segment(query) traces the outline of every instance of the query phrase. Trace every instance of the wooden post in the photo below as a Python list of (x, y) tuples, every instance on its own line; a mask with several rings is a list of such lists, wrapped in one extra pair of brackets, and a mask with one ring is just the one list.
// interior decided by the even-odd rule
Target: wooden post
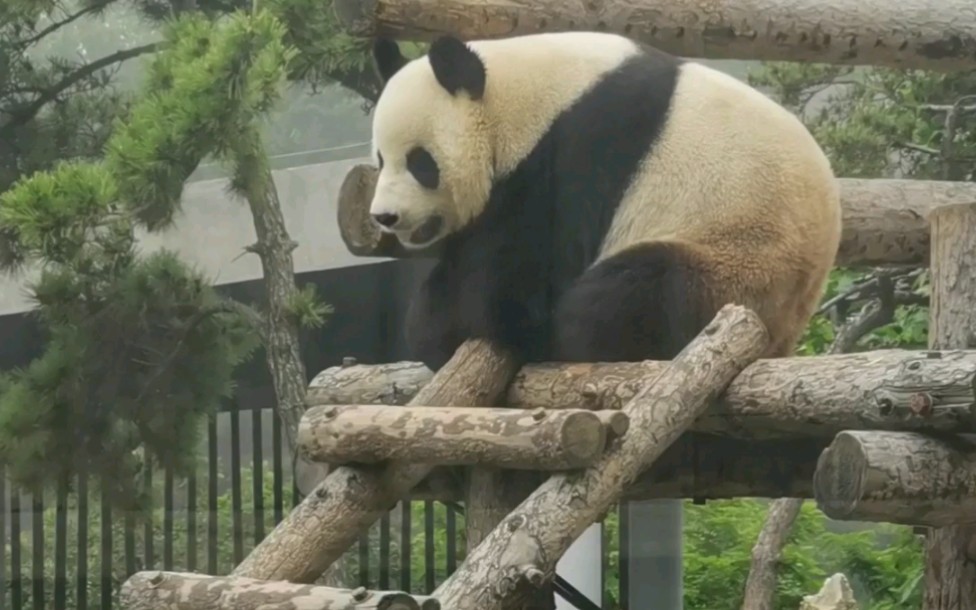
[[(936, 209), (930, 217), (932, 233), (931, 273), (932, 277), (929, 334), (929, 346), (933, 349), (964, 349), (976, 347), (976, 203), (944, 206)], [(926, 538), (925, 596), (923, 610), (976, 610), (976, 527), (956, 525), (930, 530)]]
[(699, 0), (598, 0), (568, 3), (563, 0), (536, 0), (515, 2), (503, 0), (336, 0), (334, 4), (340, 23), (354, 34), (368, 36), (378, 34), (423, 41), (446, 31), (467, 38), (497, 37), (559, 30), (602, 30), (620, 33), (681, 56), (776, 61), (808, 61), (841, 64), (861, 64), (941, 70), (970, 69), (976, 45), (976, 15), (969, 0), (903, 0), (895, 4), (885, 0), (728, 0), (703, 2)]

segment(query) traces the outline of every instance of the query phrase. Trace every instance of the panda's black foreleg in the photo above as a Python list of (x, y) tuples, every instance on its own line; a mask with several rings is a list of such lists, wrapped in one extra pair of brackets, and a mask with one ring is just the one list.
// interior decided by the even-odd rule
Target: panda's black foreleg
[(710, 286), (709, 261), (691, 246), (673, 242), (652, 242), (629, 248), (592, 266), (573, 283), (557, 304), (553, 319), (553, 360), (575, 362), (613, 362), (672, 359), (710, 322), (716, 310)]
[(447, 268), (439, 263), (420, 285), (410, 301), (405, 316), (405, 338), (410, 358), (418, 360), (435, 372), (445, 365), (463, 341), (459, 324), (457, 303), (454, 297), (456, 289), (447, 276)]

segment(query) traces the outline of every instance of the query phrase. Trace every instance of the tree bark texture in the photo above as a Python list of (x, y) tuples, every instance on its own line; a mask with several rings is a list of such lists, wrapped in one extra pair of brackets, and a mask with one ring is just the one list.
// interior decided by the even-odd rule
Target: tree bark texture
[[(751, 439), (818, 437), (828, 439), (846, 429), (976, 433), (976, 351), (878, 350), (849, 354), (757, 360), (736, 377), (714, 405), (692, 425), (695, 431)], [(618, 410), (635, 396), (642, 383), (661, 374), (669, 366), (667, 361), (648, 361), (637, 363), (542, 363), (523, 366), (507, 390), (506, 406), (523, 409), (549, 409), (570, 408)], [(357, 404), (375, 401), (391, 404), (406, 402), (428, 383), (432, 373), (420, 363), (403, 362), (386, 365), (358, 365), (325, 369), (309, 384), (308, 405)]]
[(247, 578), (214, 576), (191, 573), (144, 571), (133, 574), (123, 585), (120, 592), (121, 606), (127, 610), (158, 610), (162, 608), (169, 610), (440, 610), (439, 601), (429, 597), (414, 596), (404, 592), (382, 592), (363, 589), (349, 590), (276, 581), (264, 581)]
[(827, 4), (821, 0), (717, 0), (703, 3), (697, 0), (595, 0), (585, 3), (567, 3), (555, 0), (335, 0), (335, 10), (340, 23), (354, 35), (381, 35), (413, 40), (429, 40), (445, 32), (467, 39), (492, 38), (551, 31), (596, 30), (616, 32), (680, 56), (775, 61), (805, 61), (838, 64), (910, 67), (933, 70), (972, 69), (976, 52), (976, 17), (968, 0), (942, 0), (937, 4), (916, 0), (893, 4), (885, 0), (833, 0)]
[(771, 503), (764, 523), (756, 542), (751, 551), (751, 564), (745, 587), (742, 610), (774, 610), (774, 595), (776, 588), (778, 569), (782, 556), (783, 549), (792, 530), (792, 526), (802, 507), (803, 498), (780, 498)]
[[(933, 349), (966, 349), (976, 346), (976, 236), (976, 202), (963, 205), (954, 205), (937, 208), (932, 215), (932, 252), (931, 273), (932, 277), (929, 334), (929, 346)], [(929, 531), (926, 541), (925, 596), (922, 610), (976, 610), (976, 527), (969, 525), (953, 525)]]
[[(392, 463), (387, 465), (360, 468), (340, 467), (332, 470), (324, 480), (269, 533), (232, 573), (236, 576), (307, 583), (314, 580), (356, 541), (360, 533), (386, 513), (431, 471), (430, 465)], [(518, 367), (511, 355), (479, 339), (463, 343), (451, 359), (426, 386), (417, 393), (412, 403), (433, 406), (457, 405), (464, 406), (495, 406)]]
[(598, 412), (578, 409), (556, 410), (537, 409), (530, 411), (504, 408), (395, 406), (361, 404), (314, 407), (304, 415), (299, 431), (299, 447), (307, 459), (335, 464), (350, 463), (370, 464), (387, 460), (444, 465), (475, 465), (528, 470), (571, 470), (591, 465), (605, 450), (609, 430), (598, 413), (627, 418), (626, 413), (610, 411)]
[(295, 451), (298, 426), (303, 413), (308, 377), (301, 354), (298, 322), (289, 311), (289, 304), (298, 292), (294, 277), (293, 252), (297, 245), (288, 234), (277, 190), (263, 147), (241, 153), (238, 161), (243, 167), (238, 174), (251, 177), (246, 185), (247, 199), (253, 219), (257, 242), (248, 249), (258, 255), (261, 262), (267, 300), (266, 321), (263, 335), (266, 358), (276, 396), (276, 412), (281, 419), (286, 442), (290, 450)]
[[(928, 214), (937, 207), (946, 204), (976, 201), (976, 184), (963, 182), (912, 180), (864, 179), (840, 178), (843, 229), (836, 264), (848, 266), (874, 266), (898, 264), (928, 264), (930, 240)], [(402, 258), (435, 256), (438, 252), (437, 246), (422, 250), (405, 250), (394, 236), (380, 232), (369, 216), (369, 207), (376, 181), (376, 168), (362, 163), (350, 169), (339, 191), (338, 200), (338, 222), (341, 236), (350, 252), (356, 256)]]
[(768, 334), (756, 315), (741, 306), (727, 305), (721, 309), (713, 321), (656, 377), (648, 379), (623, 409), (633, 424), (626, 435), (615, 441), (596, 465), (583, 471), (554, 474), (513, 511), (479, 544), (469, 551), (465, 561), (434, 593), (444, 607), (456, 610), (503, 610), (520, 583), (541, 584), (551, 580), (557, 562), (571, 543), (592, 523), (602, 518), (623, 493), (624, 489), (655, 461), (681, 435), (733, 378), (768, 345)]
[(886, 522), (935, 527), (964, 523), (976, 523), (976, 440), (953, 436), (942, 439), (916, 433), (872, 431), (846, 431), (839, 434), (820, 456), (814, 478), (814, 491), (819, 508), (829, 517), (840, 520)]

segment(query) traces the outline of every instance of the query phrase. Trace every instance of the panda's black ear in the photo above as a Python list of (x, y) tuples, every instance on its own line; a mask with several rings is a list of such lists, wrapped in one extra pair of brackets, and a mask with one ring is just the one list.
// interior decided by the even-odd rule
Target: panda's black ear
[(452, 95), (461, 90), (467, 91), (470, 97), (475, 100), (480, 99), (484, 93), (486, 78), (486, 70), (481, 58), (469, 47), (463, 42), (452, 36), (442, 36), (432, 43), (428, 52), (428, 56), (436, 78), (441, 85)]
[(373, 56), (377, 72), (384, 84), (409, 61), (403, 56), (397, 43), (393, 40), (385, 38), (377, 38), (373, 44)]

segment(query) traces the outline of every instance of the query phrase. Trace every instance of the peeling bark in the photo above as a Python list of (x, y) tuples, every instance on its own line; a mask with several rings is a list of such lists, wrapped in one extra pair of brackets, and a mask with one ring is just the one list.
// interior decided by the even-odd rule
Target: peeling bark
[[(393, 463), (388, 465), (356, 468), (343, 466), (332, 470), (323, 481), (268, 534), (234, 571), (233, 575), (269, 580), (284, 580), (302, 583), (312, 582), (356, 541), (360, 533), (386, 513), (431, 471), (430, 465)], [(517, 367), (511, 355), (481, 340), (464, 342), (452, 358), (414, 398), (413, 404), (431, 405), (493, 406), (504, 392)]]
[[(299, 446), (307, 459), (335, 464), (348, 463), (370, 464), (387, 460), (444, 465), (473, 465), (526, 470), (565, 470), (581, 468), (592, 464), (604, 451), (608, 436), (607, 427), (597, 413), (587, 410), (523, 410), (500, 408), (358, 405), (332, 405), (312, 408), (304, 416), (299, 431)], [(622, 412), (604, 412), (611, 416), (628, 417)]]
[(567, 3), (560, 0), (337, 0), (334, 4), (339, 23), (355, 35), (381, 35), (413, 40), (429, 40), (445, 32), (467, 39), (492, 38), (551, 31), (596, 30), (616, 32), (680, 56), (775, 61), (806, 61), (837, 64), (906, 67), (946, 71), (972, 68), (976, 54), (976, 14), (969, 0), (940, 0), (939, 4), (917, 0), (908, 0), (895, 4), (885, 0), (730, 0), (703, 2), (699, 0), (593, 0), (583, 3)]
[[(929, 335), (929, 346), (934, 349), (963, 349), (976, 347), (976, 257), (976, 203), (940, 207), (932, 215), (932, 255), (931, 274), (932, 278)], [(924, 610), (976, 610), (976, 528), (972, 525), (954, 525), (930, 531), (926, 540), (926, 561)]]
[(651, 465), (691, 424), (734, 377), (763, 351), (768, 343), (768, 334), (755, 314), (740, 306), (729, 305), (722, 308), (712, 322), (655, 378), (648, 379), (623, 409), (633, 422), (626, 436), (616, 440), (596, 465), (581, 472), (561, 473), (551, 476), (468, 553), (464, 562), (434, 594), (444, 607), (454, 610), (504, 610), (519, 587), (528, 584), (539, 586), (551, 580), (558, 560), (574, 540), (592, 523), (599, 520), (621, 496), (626, 486)]
[(814, 478), (814, 491), (820, 509), (829, 517), (839, 520), (885, 522), (934, 527), (965, 523), (976, 523), (976, 442), (955, 437), (939, 439), (915, 433), (872, 431), (847, 431), (839, 434), (820, 457)]
[(280, 581), (264, 581), (247, 578), (213, 576), (191, 573), (145, 571), (134, 574), (123, 584), (120, 594), (121, 605), (128, 610), (157, 610), (164, 607), (168, 610), (440, 610), (439, 601), (429, 597), (414, 596), (404, 592), (369, 591), (363, 588), (352, 590), (297, 584)]
[[(911, 350), (878, 350), (851, 354), (765, 359), (755, 362), (738, 375), (710, 409), (693, 424), (694, 431), (750, 439), (813, 437), (830, 438), (845, 429), (976, 433), (976, 351), (923, 352)], [(522, 409), (548, 409), (571, 408), (618, 410), (635, 396), (640, 384), (661, 374), (669, 364), (665, 361), (647, 361), (638, 363), (532, 363), (521, 368), (508, 388), (505, 405)], [(428, 382), (432, 373), (419, 363), (403, 362), (385, 365), (358, 365), (325, 369), (311, 383), (307, 399), (309, 405), (381, 402), (388, 404), (406, 402)]]
[[(939, 205), (976, 201), (976, 184), (963, 182), (840, 178), (843, 229), (836, 264), (850, 266), (874, 266), (900, 264), (928, 264), (930, 241), (928, 214)], [(338, 199), (338, 222), (341, 236), (350, 252), (356, 256), (402, 258), (435, 256), (438, 252), (437, 246), (422, 250), (408, 250), (402, 247), (394, 236), (380, 232), (370, 218), (368, 211), (376, 181), (376, 168), (360, 163), (349, 170), (340, 189)]]

